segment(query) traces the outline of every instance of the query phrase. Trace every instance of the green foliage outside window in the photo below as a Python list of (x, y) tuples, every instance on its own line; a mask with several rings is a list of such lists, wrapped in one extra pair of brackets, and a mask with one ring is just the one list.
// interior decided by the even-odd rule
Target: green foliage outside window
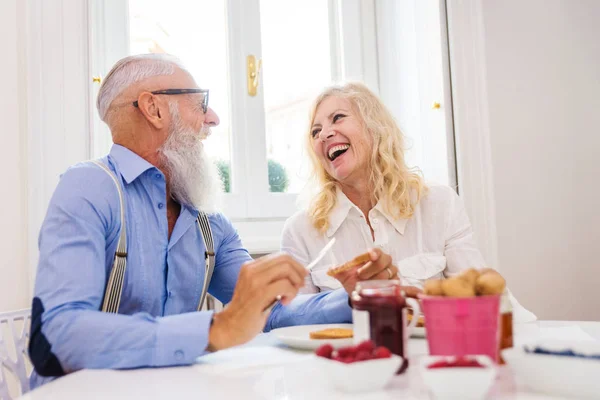
[[(274, 160), (269, 159), (268, 162), (268, 173), (270, 192), (285, 192), (289, 184), (287, 173), (283, 165)], [(230, 180), (230, 166), (229, 162), (223, 160), (219, 160), (216, 162), (224, 187), (224, 191), (228, 193), (231, 191)]]

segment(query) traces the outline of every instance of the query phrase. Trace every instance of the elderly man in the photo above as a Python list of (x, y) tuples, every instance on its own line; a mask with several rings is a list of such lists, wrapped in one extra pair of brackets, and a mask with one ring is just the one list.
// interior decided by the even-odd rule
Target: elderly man
[[(203, 354), (247, 342), (264, 329), (298, 324), (349, 322), (352, 316), (345, 290), (296, 296), (308, 272), (288, 255), (272, 255), (253, 261), (245, 249), (230, 222), (216, 211), (220, 182), (217, 172), (204, 153), (202, 141), (220, 121), (208, 104), (208, 91), (200, 89), (192, 77), (175, 58), (163, 55), (142, 55), (121, 59), (107, 75), (99, 91), (97, 105), (100, 117), (111, 129), (114, 144), (109, 154), (100, 160), (76, 164), (63, 174), (52, 198), (39, 237), (40, 256), (33, 302), (29, 353), (35, 368), (31, 384), (35, 387), (54, 377), (85, 368), (126, 368), (167, 366), (189, 364)], [(198, 311), (207, 290), (227, 306), (222, 312)], [(282, 300), (271, 309), (275, 298)]]

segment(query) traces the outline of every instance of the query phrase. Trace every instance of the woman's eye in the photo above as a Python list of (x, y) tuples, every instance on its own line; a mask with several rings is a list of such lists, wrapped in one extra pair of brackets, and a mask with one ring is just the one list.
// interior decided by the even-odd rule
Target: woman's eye
[(333, 123), (337, 122), (340, 119), (346, 116), (342, 114), (336, 114), (333, 118)]
[(320, 129), (314, 129), (315, 130), (312, 130), (311, 135), (314, 139), (317, 136), (320, 131)]

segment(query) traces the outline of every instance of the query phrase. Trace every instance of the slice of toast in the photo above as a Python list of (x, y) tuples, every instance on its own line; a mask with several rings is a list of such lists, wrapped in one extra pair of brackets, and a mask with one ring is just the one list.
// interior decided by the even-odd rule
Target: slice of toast
[(334, 339), (353, 338), (353, 330), (345, 328), (328, 328), (322, 330), (310, 332), (309, 335), (311, 339)]
[(345, 263), (339, 266), (332, 268), (327, 271), (327, 274), (332, 277), (340, 273), (347, 271), (351, 269), (362, 265), (370, 261), (370, 257), (369, 253), (364, 253)]

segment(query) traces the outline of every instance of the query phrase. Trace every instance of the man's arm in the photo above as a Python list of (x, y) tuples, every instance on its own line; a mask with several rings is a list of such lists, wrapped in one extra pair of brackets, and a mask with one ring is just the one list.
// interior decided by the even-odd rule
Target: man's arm
[(329, 292), (322, 292), (315, 294), (302, 294), (297, 296), (289, 305), (283, 306), (279, 303), (274, 307), (265, 327), (265, 332), (281, 327), (296, 325), (323, 324), (328, 323), (352, 323), (352, 311), (348, 301), (348, 295), (344, 289), (340, 288)]
[[(334, 291), (311, 294), (304, 294), (296, 296), (289, 305), (285, 306), (279, 303), (274, 307), (263, 330), (268, 331), (275, 328), (294, 325), (300, 325), (324, 323), (341, 323), (352, 322), (352, 316), (351, 309), (348, 303), (348, 296), (344, 289), (339, 289)], [(241, 265), (251, 259), (247, 252), (242, 246), (240, 239), (231, 223), (225, 217), (220, 217), (218, 225), (224, 239), (220, 244), (217, 255), (217, 263), (214, 276), (210, 286), (212, 294), (225, 304), (229, 302), (234, 289)]]
[(205, 352), (212, 312), (191, 313), (159, 318), (143, 313), (128, 316), (100, 312), (108, 272), (106, 266), (113, 257), (105, 252), (106, 244), (116, 240), (119, 232), (119, 211), (117, 190), (109, 177), (97, 167), (88, 165), (72, 168), (64, 174), (52, 198), (39, 238), (40, 255), (33, 303), (29, 353), (38, 375), (54, 376), (84, 368), (126, 368), (188, 364)]

